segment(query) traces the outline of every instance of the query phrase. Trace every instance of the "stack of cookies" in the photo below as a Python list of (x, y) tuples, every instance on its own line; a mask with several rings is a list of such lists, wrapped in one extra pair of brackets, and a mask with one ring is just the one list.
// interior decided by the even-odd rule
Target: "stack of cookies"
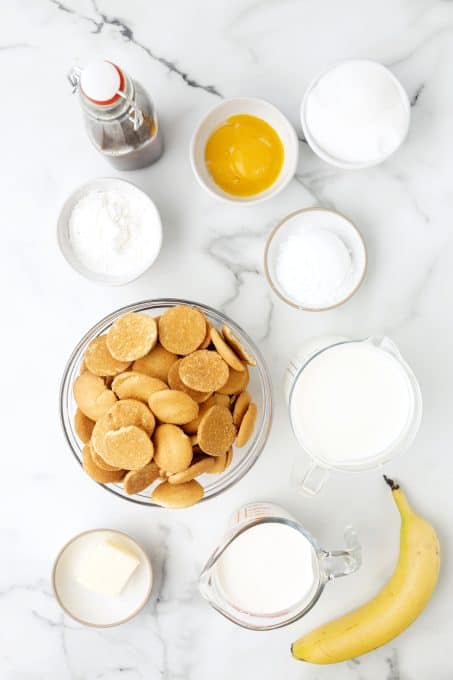
[(257, 409), (246, 389), (249, 381), (249, 367), (257, 363), (227, 325), (220, 330), (212, 326), (200, 310), (189, 306), (182, 305), (170, 308), (157, 319), (143, 312), (126, 314), (113, 323), (106, 335), (98, 336), (88, 344), (79, 375), (74, 384), (74, 395), (77, 406), (74, 425), (76, 433), (83, 443), (83, 468), (88, 475), (99, 483), (122, 482), (127, 494), (137, 494), (157, 482), (151, 495), (154, 502), (165, 507), (177, 508), (186, 507), (199, 501), (204, 495), (203, 487), (196, 478), (205, 473), (220, 474), (231, 464), (234, 444), (238, 447), (244, 446), (252, 435), (257, 417)]

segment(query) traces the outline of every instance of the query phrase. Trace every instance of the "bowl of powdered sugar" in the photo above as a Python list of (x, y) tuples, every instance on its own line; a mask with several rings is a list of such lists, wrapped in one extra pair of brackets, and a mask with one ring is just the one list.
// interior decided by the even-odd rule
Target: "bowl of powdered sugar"
[(91, 280), (110, 285), (122, 285), (135, 279), (145, 272), (154, 262), (160, 251), (162, 239), (162, 227), (160, 217), (156, 207), (148, 195), (133, 184), (125, 180), (113, 178), (102, 178), (82, 186), (69, 196), (62, 208), (58, 220), (57, 230), (60, 249), (67, 262), (78, 272)]
[(320, 208), (308, 208), (291, 213), (278, 224), (271, 233), (266, 244), (265, 253), (265, 272), (271, 286), (279, 297), (291, 306), (308, 311), (321, 311), (331, 309), (344, 303), (357, 291), (365, 276), (367, 261), (366, 248), (361, 234), (350, 220), (336, 211)]

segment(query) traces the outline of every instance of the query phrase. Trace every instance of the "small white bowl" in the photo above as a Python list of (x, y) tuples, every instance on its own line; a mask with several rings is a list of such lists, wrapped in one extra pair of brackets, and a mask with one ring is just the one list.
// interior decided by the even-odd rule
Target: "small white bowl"
[[(315, 77), (311, 82), (306, 90), (302, 100), (300, 111), (300, 116), (303, 133), (308, 144), (314, 153), (323, 160), (332, 165), (344, 169), (364, 169), (378, 165), (395, 153), (405, 140), (409, 131), (411, 112), (410, 102), (406, 91), (400, 82), (390, 70), (379, 62), (363, 59), (365, 60), (345, 60), (337, 62)], [(321, 79), (328, 73), (338, 66), (349, 63), (363, 63), (373, 65), (373, 67), (379, 67), (395, 85), (401, 97), (402, 104), (405, 110), (407, 118), (405, 130), (397, 146), (388, 154), (382, 156), (375, 160), (364, 162), (356, 162), (346, 161), (331, 155), (318, 144), (311, 132), (306, 119), (306, 111), (308, 99), (311, 93)]]
[[(148, 195), (134, 184), (126, 180), (115, 178), (100, 178), (83, 185), (76, 189), (65, 201), (60, 211), (57, 224), (57, 236), (60, 249), (64, 257), (73, 269), (88, 279), (96, 282), (114, 286), (123, 285), (136, 279), (149, 269), (159, 255), (162, 243), (162, 225), (159, 213), (154, 203)], [(149, 206), (151, 222), (151, 227), (154, 233), (155, 243), (153, 250), (149, 254), (149, 258), (145, 265), (140, 267), (137, 271), (133, 271), (125, 275), (107, 275), (92, 271), (84, 266), (77, 257), (72, 248), (69, 236), (69, 221), (72, 210), (79, 200), (88, 192), (94, 190), (110, 191), (116, 189), (131, 192), (132, 196), (135, 192), (141, 199), (145, 198)]]
[[(353, 296), (363, 282), (367, 267), (367, 254), (365, 244), (362, 236), (357, 228), (350, 220), (339, 212), (323, 208), (314, 207), (299, 210), (287, 215), (271, 232), (265, 245), (264, 265), (266, 277), (274, 292), (286, 303), (298, 309), (305, 311), (326, 311), (337, 307), (343, 304)], [(350, 275), (341, 288), (337, 298), (325, 306), (309, 306), (290, 297), (280, 284), (276, 275), (276, 262), (280, 245), (297, 226), (304, 225), (319, 228), (326, 228), (326, 215), (328, 219), (328, 229), (339, 237), (347, 247), (351, 256), (352, 266)]]
[[(117, 626), (134, 618), (143, 608), (151, 596), (153, 581), (151, 562), (142, 548), (128, 535), (119, 531), (107, 529), (95, 529), (81, 533), (70, 540), (62, 549), (55, 560), (52, 573), (52, 584), (55, 596), (62, 609), (73, 619), (86, 626), (102, 628)], [(78, 565), (88, 551), (92, 549), (101, 541), (112, 538), (130, 550), (139, 558), (140, 563), (122, 592), (119, 596), (110, 598), (91, 591), (79, 584), (76, 579)]]
[[(224, 201), (232, 203), (241, 203), (251, 205), (259, 203), (277, 195), (286, 187), (294, 176), (297, 166), (299, 148), (297, 136), (293, 127), (287, 119), (275, 106), (264, 100), (246, 97), (228, 99), (215, 106), (200, 122), (193, 135), (190, 146), (190, 158), (193, 171), (200, 185), (210, 194)], [(234, 196), (224, 191), (216, 184), (207, 167), (205, 160), (205, 150), (207, 142), (212, 132), (230, 117), (238, 114), (245, 114), (255, 116), (264, 120), (274, 129), (279, 136), (284, 148), (284, 157), (283, 166), (279, 175), (273, 184), (267, 189), (253, 196)]]

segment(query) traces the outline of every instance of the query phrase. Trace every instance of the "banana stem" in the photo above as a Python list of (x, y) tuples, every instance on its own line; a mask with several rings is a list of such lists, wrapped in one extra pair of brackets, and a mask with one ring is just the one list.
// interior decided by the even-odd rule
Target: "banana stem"
[(395, 491), (400, 488), (399, 484), (395, 481), (385, 475), (383, 475), (383, 477), (386, 483), (388, 484), (392, 491)]
[(403, 491), (398, 483), (385, 475), (383, 475), (385, 481), (391, 489), (394, 500), (402, 517), (415, 514), (410, 505)]

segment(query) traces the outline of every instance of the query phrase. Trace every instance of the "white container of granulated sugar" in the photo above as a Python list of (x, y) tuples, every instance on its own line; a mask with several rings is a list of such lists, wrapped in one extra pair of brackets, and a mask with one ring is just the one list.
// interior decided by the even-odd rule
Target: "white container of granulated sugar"
[(312, 150), (321, 158), (331, 164), (346, 169), (356, 169), (369, 167), (379, 164), (395, 152), (407, 137), (410, 121), (410, 103), (406, 91), (392, 72), (380, 63), (367, 60), (347, 60), (333, 66), (314, 79), (305, 93), (301, 107), (301, 122), (305, 137)]

